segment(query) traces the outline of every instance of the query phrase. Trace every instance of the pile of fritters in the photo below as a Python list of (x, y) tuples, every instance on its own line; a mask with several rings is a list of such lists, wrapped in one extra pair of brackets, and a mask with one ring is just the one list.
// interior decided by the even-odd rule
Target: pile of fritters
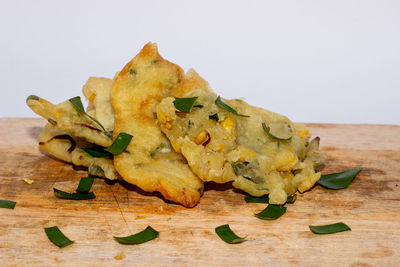
[[(233, 186), (255, 196), (269, 195), (271, 204), (284, 204), (288, 196), (293, 195), (298, 189), (301, 193), (311, 188), (320, 177), (320, 173), (315, 172), (315, 167), (325, 159), (319, 148), (319, 138), (309, 141), (311, 135), (303, 124), (294, 123), (285, 117), (267, 110), (251, 106), (241, 100), (220, 100), (236, 112), (217, 104), (217, 96), (210, 88), (207, 82), (192, 69), (185, 73), (179, 66), (167, 61), (160, 56), (155, 44), (149, 43), (112, 79), (91, 77), (83, 87), (83, 94), (89, 103), (85, 113), (80, 112), (69, 100), (56, 105), (36, 96), (28, 96), (27, 103), (34, 112), (49, 120), (39, 137), (39, 145), (43, 150), (61, 160), (78, 165), (88, 167), (89, 174), (110, 179), (122, 179), (149, 192), (158, 191), (167, 199), (181, 204), (187, 207), (193, 207), (198, 203), (203, 192), (203, 181), (213, 181), (219, 183), (232, 182)], [(94, 157), (80, 148), (109, 147), (120, 133), (127, 133), (134, 136), (123, 153), (115, 156)], [(197, 98), (194, 107), (188, 112), (180, 112), (173, 102), (179, 98)], [(283, 139), (275, 138), (265, 127), (273, 127), (277, 125), (290, 133), (289, 138)]]

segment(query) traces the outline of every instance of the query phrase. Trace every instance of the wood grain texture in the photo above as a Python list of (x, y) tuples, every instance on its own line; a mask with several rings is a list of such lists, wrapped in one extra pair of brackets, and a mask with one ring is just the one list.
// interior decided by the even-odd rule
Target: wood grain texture
[[(167, 203), (157, 194), (147, 193), (127, 184), (107, 184), (103, 179), (96, 179), (92, 188), (96, 195), (95, 200), (79, 201), (57, 199), (52, 192), (52, 187), (71, 192), (75, 190), (80, 178), (86, 176), (86, 171), (73, 169), (72, 165), (51, 158), (39, 151), (36, 139), (46, 121), (40, 119), (1, 119), (0, 126), (0, 199), (15, 200), (17, 204), (14, 210), (0, 209), (0, 266), (44, 266), (48, 265), (67, 266), (107, 266), (111, 265), (148, 266), (207, 266), (211, 265), (224, 266), (392, 266), (399, 264), (400, 215), (400, 126), (370, 125), (308, 124), (312, 133), (321, 137), (322, 150), (329, 156), (322, 173), (336, 172), (355, 167), (362, 168), (361, 172), (348, 189), (335, 191), (324, 189), (318, 186), (307, 192), (299, 195), (296, 204), (287, 205), (287, 213), (276, 221), (264, 221), (253, 217), (255, 213), (265, 208), (264, 204), (245, 203), (242, 194), (228, 185), (207, 184), (204, 195), (199, 205), (190, 209), (175, 204)], [(132, 234), (144, 229), (148, 224), (160, 232), (159, 239), (137, 246), (123, 246), (113, 240), (113, 236), (122, 236)], [(56, 225), (75, 243), (61, 250), (49, 242), (42, 228)], [(225, 244), (214, 232), (214, 227), (227, 223), (240, 236), (247, 236), (247, 242), (235, 245)], [(332, 235), (315, 235), (309, 231), (308, 226), (339, 222), (346, 222), (353, 230)], [(33, 179), (35, 184), (29, 185), (22, 181), (23, 177)]]

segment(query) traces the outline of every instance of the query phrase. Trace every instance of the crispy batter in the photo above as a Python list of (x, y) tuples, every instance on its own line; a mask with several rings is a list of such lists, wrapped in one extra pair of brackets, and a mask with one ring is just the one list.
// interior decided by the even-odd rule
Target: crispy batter
[(203, 182), (195, 176), (181, 155), (171, 150), (169, 142), (156, 123), (155, 114), (156, 107), (163, 97), (181, 94), (184, 75), (180, 67), (165, 60), (159, 55), (155, 44), (148, 43), (135, 58), (130, 61), (116, 77), (112, 86), (111, 97), (111, 104), (115, 112), (114, 131), (112, 135), (116, 136), (121, 132), (132, 134), (133, 138), (125, 152), (114, 157), (114, 166), (121, 176), (128, 182), (136, 185), (146, 191), (159, 191), (165, 198), (181, 204), (188, 207), (192, 207), (198, 203), (203, 189)]
[(84, 166), (89, 168), (89, 174), (95, 175), (113, 180), (114, 179), (118, 179), (119, 177), (113, 165), (112, 158), (94, 158), (81, 150), (80, 147), (86, 147), (92, 145), (81, 139), (73, 136), (72, 136), (67, 132), (59, 130), (58, 128), (49, 123), (44, 128), (38, 138), (39, 144), (42, 149), (51, 155), (64, 161), (72, 163), (78, 166)]
[[(285, 203), (288, 195), (292, 195), (298, 190), (302, 192), (310, 188), (319, 178), (321, 174), (314, 171), (314, 165), (321, 162), (322, 156), (318, 149), (318, 144), (314, 142), (309, 150), (306, 145), (310, 135), (304, 125), (292, 123), (288, 118), (267, 110), (251, 106), (241, 100), (224, 100), (224, 102), (233, 108), (240, 114), (250, 115), (250, 117), (239, 116), (225, 110), (215, 104), (216, 96), (211, 92), (203, 90), (195, 90), (186, 92), (185, 97), (198, 97), (196, 104), (202, 108), (193, 108), (191, 112), (183, 116), (179, 116), (173, 103), (174, 97), (166, 97), (157, 108), (157, 117), (162, 131), (166, 134), (175, 150), (183, 154), (194, 173), (204, 181), (212, 181), (220, 183), (233, 181), (233, 186), (245, 191), (251, 195), (258, 196), (269, 194), (270, 203), (277, 204)], [(262, 122), (269, 124), (276, 123), (287, 125), (287, 129), (295, 129), (291, 140), (283, 142), (271, 139), (263, 129)], [(293, 170), (297, 170), (295, 175)]]
[(110, 95), (112, 84), (112, 79), (94, 77), (90, 77), (84, 86), (82, 90), (85, 97), (89, 102), (87, 109), (87, 113), (92, 116), (96, 118), (103, 126), (107, 131), (112, 131), (114, 123), (114, 113), (110, 101)]
[(104, 133), (102, 129), (93, 120), (77, 111), (72, 104), (68, 100), (57, 105), (55, 105), (44, 99), (39, 97), (32, 97), (32, 96), (27, 99), (28, 106), (37, 114), (57, 125), (58, 128), (62, 131), (66, 131), (72, 134), (72, 135), (86, 139), (88, 142), (100, 145), (100, 146), (107, 147), (112, 144), (112, 139)]

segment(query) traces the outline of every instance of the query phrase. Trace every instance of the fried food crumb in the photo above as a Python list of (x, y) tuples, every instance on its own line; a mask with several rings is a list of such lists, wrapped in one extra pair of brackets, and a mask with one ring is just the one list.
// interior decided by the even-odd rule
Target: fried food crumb
[(34, 183), (34, 180), (27, 178), (23, 178), (23, 181), (28, 184), (29, 184), (29, 185)]
[(114, 256), (114, 259), (118, 260), (122, 260), (126, 257), (124, 253), (122, 252), (118, 253), (118, 254)]

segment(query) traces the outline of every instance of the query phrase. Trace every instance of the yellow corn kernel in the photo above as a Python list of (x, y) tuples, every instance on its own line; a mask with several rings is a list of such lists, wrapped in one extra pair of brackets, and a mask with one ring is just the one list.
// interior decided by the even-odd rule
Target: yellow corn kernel
[(205, 130), (203, 130), (203, 131), (199, 133), (195, 139), (195, 143), (198, 145), (205, 143), (210, 137), (209, 133)]
[(300, 131), (299, 134), (300, 137), (303, 138), (307, 135), (309, 134), (309, 130), (307, 129)]
[(224, 148), (224, 144), (220, 144), (218, 149), (217, 152), (222, 152)]
[(165, 126), (168, 130), (172, 129), (172, 125), (168, 122), (167, 123), (166, 121)]
[(227, 118), (221, 122), (221, 126), (225, 129), (230, 132), (232, 132), (232, 130), (235, 125), (235, 119), (231, 118)]
[(61, 109), (57, 109), (54, 114), (55, 118), (59, 118), (60, 117), (62, 113)]
[(292, 169), (293, 167), (298, 161), (297, 157), (295, 153), (291, 147), (285, 146), (281, 146), (281, 147), (275, 158), (275, 165), (277, 170), (280, 171), (288, 171)]

